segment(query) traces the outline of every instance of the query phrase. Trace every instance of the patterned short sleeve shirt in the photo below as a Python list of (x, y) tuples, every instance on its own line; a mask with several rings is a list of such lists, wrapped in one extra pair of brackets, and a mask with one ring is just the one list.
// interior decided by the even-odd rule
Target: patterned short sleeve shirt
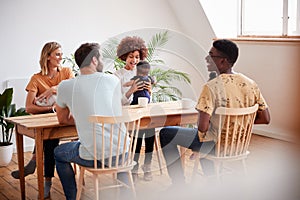
[(204, 85), (196, 106), (196, 110), (207, 113), (211, 116), (210, 123), (210, 128), (206, 134), (206, 138), (216, 140), (216, 136), (218, 125), (217, 120), (218, 116), (214, 115), (214, 112), (217, 107), (241, 108), (248, 107), (255, 105), (256, 103), (259, 104), (259, 110), (266, 110), (267, 106), (266, 102), (261, 93), (257, 85), (254, 81), (242, 74), (238, 73), (239, 74), (222, 74), (212, 80), (208, 82)]

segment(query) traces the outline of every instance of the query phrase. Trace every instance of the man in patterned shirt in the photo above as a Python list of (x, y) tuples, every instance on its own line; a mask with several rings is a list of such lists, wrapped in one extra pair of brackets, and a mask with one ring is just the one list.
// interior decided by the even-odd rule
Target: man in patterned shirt
[[(270, 121), (270, 117), (267, 105), (256, 83), (244, 75), (234, 72), (232, 68), (238, 57), (238, 48), (236, 44), (229, 40), (221, 40), (213, 41), (213, 47), (209, 50), (209, 55), (205, 58), (207, 63), (208, 71), (216, 71), (217, 77), (209, 81), (204, 85), (196, 106), (196, 109), (199, 113), (198, 128), (170, 127), (166, 127), (161, 130), (159, 135), (163, 153), (165, 158), (169, 175), (172, 180), (173, 185), (181, 184), (185, 182), (184, 175), (177, 146), (178, 145), (197, 151), (204, 153), (213, 153), (215, 144), (217, 137), (217, 130), (218, 126), (216, 118), (219, 116), (214, 115), (214, 112), (217, 107), (227, 107), (242, 108), (251, 106), (258, 104), (259, 106), (254, 124), (268, 124)], [(201, 159), (200, 163), (201, 163), (204, 174), (208, 175), (213, 173), (213, 162), (206, 159)], [(204, 137), (207, 142), (203, 141)]]

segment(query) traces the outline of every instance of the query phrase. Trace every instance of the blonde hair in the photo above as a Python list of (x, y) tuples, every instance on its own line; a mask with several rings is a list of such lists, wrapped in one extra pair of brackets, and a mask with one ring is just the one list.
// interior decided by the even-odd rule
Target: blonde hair
[(49, 42), (45, 44), (41, 52), (40, 61), (39, 61), (41, 69), (41, 74), (43, 75), (47, 75), (48, 73), (48, 58), (52, 52), (59, 48), (61, 48), (61, 45), (59, 43), (55, 42)]

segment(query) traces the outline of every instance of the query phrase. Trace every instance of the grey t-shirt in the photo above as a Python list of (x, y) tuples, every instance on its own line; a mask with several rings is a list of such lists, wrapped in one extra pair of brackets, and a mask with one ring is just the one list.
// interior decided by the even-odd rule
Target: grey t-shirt
[[(68, 107), (74, 117), (79, 138), (81, 144), (79, 150), (79, 154), (82, 159), (93, 160), (93, 143), (92, 124), (88, 122), (88, 116), (95, 114), (99, 115), (114, 116), (118, 116), (122, 115), (122, 109), (121, 98), (122, 98), (120, 81), (116, 76), (103, 73), (93, 73), (95, 74), (84, 75), (80, 75), (73, 79), (62, 81), (59, 85), (57, 93), (57, 103), (61, 108)], [(99, 132), (96, 146), (101, 147), (101, 136)], [(109, 135), (104, 137), (109, 145)], [(113, 142), (117, 143), (117, 138), (113, 138)], [(100, 160), (100, 155), (97, 155)]]

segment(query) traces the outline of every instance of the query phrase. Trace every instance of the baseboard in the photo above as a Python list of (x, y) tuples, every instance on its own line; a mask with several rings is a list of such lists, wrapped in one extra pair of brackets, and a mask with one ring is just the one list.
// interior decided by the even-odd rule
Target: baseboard
[(296, 141), (296, 137), (291, 134), (284, 133), (283, 131), (269, 130), (262, 129), (256, 128), (254, 126), (253, 131), (254, 135), (255, 134), (264, 136), (277, 139), (285, 141), (292, 142)]
[[(34, 148), (35, 144), (35, 142), (32, 138), (26, 137), (24, 135), (23, 140), (23, 146), (24, 152), (28, 152), (28, 151), (32, 152)], [(17, 152), (16, 145), (15, 134), (13, 134), (12, 141), (14, 145), (13, 150), (14, 154), (15, 153)]]
[[(30, 152), (31, 151), (32, 152), (34, 148), (34, 144), (33, 146), (24, 146), (24, 152)], [(13, 153), (17, 153), (17, 150), (15, 146), (13, 149)]]

